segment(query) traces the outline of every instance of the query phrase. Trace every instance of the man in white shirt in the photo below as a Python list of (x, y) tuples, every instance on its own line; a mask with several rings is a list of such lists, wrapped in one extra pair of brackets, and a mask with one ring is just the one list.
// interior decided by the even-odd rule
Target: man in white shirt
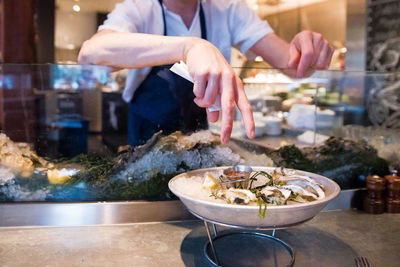
[[(129, 135), (131, 145), (138, 145), (143, 143), (155, 132), (161, 129), (168, 133), (174, 130), (196, 130), (196, 126), (186, 124), (198, 124), (198, 128), (204, 128), (205, 108), (213, 106), (219, 94), (221, 98), (221, 143), (227, 143), (231, 134), (235, 102), (241, 112), (247, 136), (254, 138), (254, 123), (251, 107), (244, 92), (242, 83), (229, 64), (231, 47), (235, 46), (243, 53), (249, 51), (260, 56), (273, 67), (285, 69), (292, 68), (287, 74), (298, 77), (303, 77), (308, 69), (326, 69), (329, 65), (333, 50), (326, 40), (318, 33), (304, 31), (296, 35), (289, 45), (274, 34), (267, 22), (263, 21), (240, 0), (126, 0), (118, 5), (93, 37), (84, 43), (79, 55), (79, 63), (84, 64), (100, 64), (118, 68), (129, 68), (127, 81), (123, 96), (126, 101), (131, 103)], [(154, 66), (172, 64), (181, 60), (185, 62), (194, 81), (194, 86), (180, 81), (159, 67), (150, 68)], [(208, 121), (215, 122), (219, 117), (219, 111), (207, 112)], [(179, 108), (190, 103), (197, 104), (189, 107)]]

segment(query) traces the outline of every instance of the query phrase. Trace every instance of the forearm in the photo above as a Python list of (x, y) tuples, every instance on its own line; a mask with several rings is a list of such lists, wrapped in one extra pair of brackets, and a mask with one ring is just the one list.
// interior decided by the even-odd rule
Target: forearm
[(289, 54), (289, 44), (280, 38), (276, 34), (270, 33), (258, 41), (254, 46), (249, 49), (257, 55), (262, 57), (266, 62), (275, 68), (284, 69), (288, 68)]
[(138, 68), (166, 64), (171, 64), (185, 59), (186, 50), (199, 38), (187, 37), (171, 37), (155, 35), (135, 33), (125, 33), (109, 31), (100, 32), (95, 35), (89, 40), (84, 43), (79, 54), (78, 60), (80, 64), (88, 64), (105, 65), (118, 68)]

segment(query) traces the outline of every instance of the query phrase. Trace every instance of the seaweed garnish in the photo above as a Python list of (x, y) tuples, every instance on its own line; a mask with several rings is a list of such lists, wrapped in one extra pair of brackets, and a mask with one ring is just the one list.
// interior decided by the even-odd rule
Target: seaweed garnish
[[(275, 182), (273, 178), (268, 172), (263, 171), (259, 171), (255, 173), (248, 179), (251, 181), (249, 186), (249, 190), (254, 193), (257, 194), (257, 203), (259, 207), (259, 215), (261, 218), (265, 218), (267, 208), (267, 204), (261, 196), (259, 196), (258, 193), (262, 189), (267, 186), (271, 186), (275, 185)], [(268, 181), (263, 185), (253, 188), (252, 188), (254, 180), (255, 181), (257, 181), (257, 177), (261, 175), (268, 178)]]
[(259, 215), (261, 218), (265, 218), (267, 208), (267, 204), (261, 197), (257, 197), (257, 201), (259, 208)]
[(299, 193), (295, 193), (293, 191), (287, 200), (290, 201), (297, 202), (301, 202), (297, 200), (297, 198), (299, 195)]
[(218, 199), (218, 197), (213, 191), (210, 196), (210, 197), (214, 197), (214, 199)]

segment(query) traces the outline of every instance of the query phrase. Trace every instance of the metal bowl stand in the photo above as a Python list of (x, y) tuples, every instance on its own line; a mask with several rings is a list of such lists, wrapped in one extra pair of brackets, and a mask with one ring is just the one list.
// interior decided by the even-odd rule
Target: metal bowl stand
[[(268, 227), (253, 227), (234, 225), (219, 222), (208, 219), (190, 210), (189, 210), (194, 216), (202, 220), (203, 220), (204, 224), (207, 234), (209, 240), (205, 243), (204, 248), (204, 255), (209, 262), (214, 266), (222, 266), (220, 261), (218, 258), (217, 252), (215, 248), (214, 241), (222, 239), (229, 236), (238, 235), (243, 235), (256, 237), (264, 240), (267, 242), (274, 242), (282, 245), (285, 250), (289, 253), (290, 257), (289, 264), (286, 266), (293, 266), (295, 260), (295, 256), (294, 249), (288, 244), (279, 238), (275, 237), (275, 233), (277, 229), (281, 229), (286, 228), (300, 224), (306, 222), (304, 221), (291, 225)], [(244, 230), (238, 232), (222, 234), (218, 234), (217, 230), (216, 225), (224, 226), (225, 227)], [(265, 230), (272, 230), (272, 234), (270, 235), (264, 233), (252, 232), (248, 231), (263, 231)], [(212, 226), (213, 236), (212, 235), (210, 229), (210, 225)], [(211, 248), (212, 256), (209, 252), (209, 248)]]

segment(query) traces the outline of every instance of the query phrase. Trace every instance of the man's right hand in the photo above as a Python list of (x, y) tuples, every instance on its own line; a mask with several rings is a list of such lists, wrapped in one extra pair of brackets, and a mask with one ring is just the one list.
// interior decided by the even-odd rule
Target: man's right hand
[[(185, 47), (183, 57), (183, 61), (187, 64), (189, 72), (193, 78), (194, 82), (194, 87), (193, 91), (196, 97), (194, 101), (198, 106), (206, 108), (213, 106), (216, 100), (218, 94), (221, 94), (221, 142), (224, 144), (228, 143), (231, 135), (235, 109), (235, 102), (241, 113), (246, 133), (249, 138), (254, 138), (254, 131), (255, 129), (251, 106), (245, 93), (242, 82), (217, 48), (208, 41), (198, 38), (190, 37)], [(219, 111), (211, 112), (206, 111), (210, 122), (214, 122), (218, 120), (219, 116)]]

